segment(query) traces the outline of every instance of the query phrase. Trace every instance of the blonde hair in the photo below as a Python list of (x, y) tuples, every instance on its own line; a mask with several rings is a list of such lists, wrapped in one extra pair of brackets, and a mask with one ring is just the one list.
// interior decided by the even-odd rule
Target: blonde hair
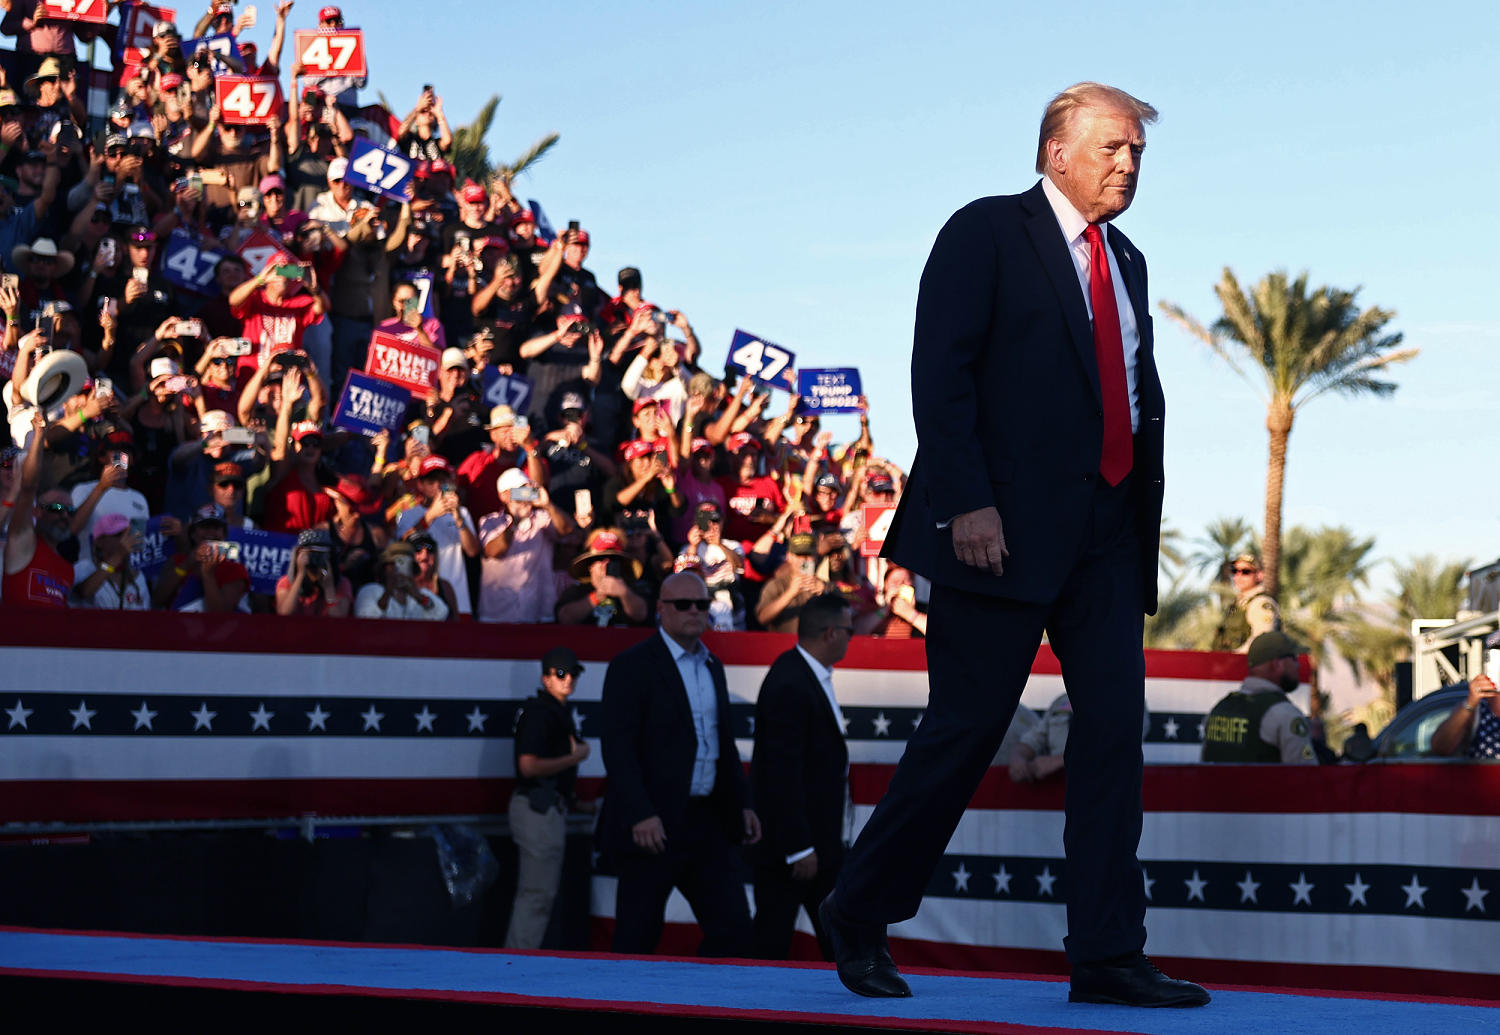
[(1046, 106), (1040, 128), (1035, 172), (1045, 173), (1047, 161), (1046, 146), (1049, 140), (1064, 137), (1075, 113), (1081, 108), (1114, 109), (1127, 113), (1144, 125), (1152, 124), (1158, 119), (1158, 110), (1151, 105), (1120, 89), (1095, 82), (1085, 81), (1070, 86), (1054, 97)]

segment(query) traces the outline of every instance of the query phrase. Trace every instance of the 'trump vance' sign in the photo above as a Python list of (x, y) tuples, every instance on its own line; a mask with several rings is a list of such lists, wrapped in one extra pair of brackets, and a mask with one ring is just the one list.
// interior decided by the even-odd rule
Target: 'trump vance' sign
[(425, 396), (436, 387), (441, 355), (439, 351), (414, 340), (409, 341), (388, 333), (376, 331), (372, 335), (367, 354), (365, 373), (407, 389), (415, 395)]
[(382, 430), (396, 431), (401, 427), (411, 395), (405, 388), (356, 371), (351, 371), (333, 417), (333, 425), (373, 436)]

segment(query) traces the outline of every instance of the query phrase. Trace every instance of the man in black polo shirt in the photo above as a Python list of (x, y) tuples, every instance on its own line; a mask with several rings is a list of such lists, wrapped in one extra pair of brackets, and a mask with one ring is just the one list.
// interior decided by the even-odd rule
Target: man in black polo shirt
[(517, 888), (504, 947), (530, 949), (539, 948), (545, 934), (561, 876), (565, 843), (567, 806), (573, 801), (578, 765), (590, 755), (589, 744), (578, 736), (573, 717), (566, 704), (583, 669), (572, 649), (555, 646), (542, 658), (542, 688), (524, 706), (517, 720), (514, 738), (516, 787), (509, 806), (510, 825), (518, 851)]

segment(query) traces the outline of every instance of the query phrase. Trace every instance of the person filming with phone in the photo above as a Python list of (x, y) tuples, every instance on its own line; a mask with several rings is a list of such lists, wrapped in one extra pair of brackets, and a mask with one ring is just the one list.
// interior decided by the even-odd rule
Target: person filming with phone
[(1500, 759), (1500, 691), (1496, 684), (1496, 673), (1500, 666), (1500, 635), (1491, 634), (1486, 641), (1488, 663), (1484, 672), (1469, 679), (1466, 699), (1453, 710), (1432, 735), (1431, 753), (1440, 756), (1455, 756), (1470, 759)]
[(321, 320), (329, 305), (328, 298), (320, 286), (316, 272), (309, 264), (300, 264), (287, 252), (278, 252), (258, 274), (240, 284), (230, 294), (228, 300), (232, 316), (244, 321), (244, 335), (259, 347), (257, 352), (240, 359), (240, 368), (254, 368), (268, 361), (272, 353), (301, 349), (306, 329)]
[(275, 600), (276, 614), (284, 616), (346, 617), (350, 613), (353, 597), (353, 591), (348, 579), (339, 573), (332, 536), (322, 529), (306, 529), (299, 533), (288, 573), (281, 576), (276, 585)]
[(415, 581), (416, 569), (415, 551), (410, 543), (399, 541), (389, 544), (379, 557), (381, 574), (380, 581), (370, 583), (361, 588), (355, 600), (354, 613), (356, 617), (442, 621), (449, 617), (449, 609), (440, 598), (418, 586)]
[(163, 570), (152, 595), (153, 606), (184, 612), (227, 613), (237, 611), (248, 612), (249, 573), (239, 559), (239, 544), (226, 541), (228, 528), (223, 508), (211, 503), (200, 506), (187, 526), (188, 552), (173, 555)]

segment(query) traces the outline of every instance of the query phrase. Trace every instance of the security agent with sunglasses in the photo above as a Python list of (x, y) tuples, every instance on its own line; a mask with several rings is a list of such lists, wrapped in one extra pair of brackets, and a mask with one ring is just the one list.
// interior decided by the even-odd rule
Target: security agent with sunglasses
[(637, 954), (655, 953), (662, 932), (666, 902), (674, 886), (688, 899), (702, 932), (699, 956), (746, 957), (754, 944), (738, 845), (759, 842), (761, 830), (735, 743), (723, 664), (699, 641), (709, 625), (709, 593), (698, 574), (684, 571), (665, 579), (657, 604), (660, 631), (616, 656), (606, 674), (602, 697), (602, 752), (610, 784), (599, 826), (604, 861), (618, 868), (613, 951)]
[(556, 646), (545, 653), (541, 663), (542, 688), (524, 704), (517, 717), (514, 735), (516, 786), (509, 805), (510, 826), (518, 851), (517, 887), (504, 947), (514, 949), (540, 949), (559, 885), (564, 857), (567, 810), (576, 805), (575, 790), (578, 766), (590, 755), (590, 746), (579, 733), (567, 703), (584, 669), (571, 649)]
[(1227, 606), (1215, 634), (1213, 650), (1246, 653), (1253, 640), (1264, 633), (1281, 629), (1278, 604), (1263, 588), (1264, 576), (1258, 559), (1252, 553), (1242, 553), (1234, 558), (1229, 567), (1229, 573), (1236, 596)]

